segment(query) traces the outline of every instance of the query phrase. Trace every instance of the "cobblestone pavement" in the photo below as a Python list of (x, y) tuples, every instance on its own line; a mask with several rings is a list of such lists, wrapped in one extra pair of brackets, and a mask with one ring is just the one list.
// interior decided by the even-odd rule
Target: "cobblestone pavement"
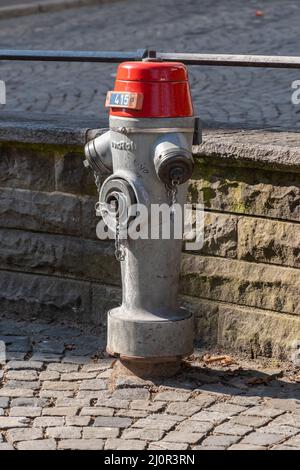
[[(21, 4), (22, 2), (22, 0), (0, 0), (0, 7), (7, 7), (11, 5)], [(29, 3), (29, 2), (30, 1), (26, 2)]]
[(15, 5), (19, 5), (31, 3), (38, 3), (41, 1), (39, 0), (26, 0), (28, 1), (20, 0), (0, 0), (0, 7), (7, 7)]
[[(197, 0), (120, 0), (97, 6), (74, 9), (59, 12), (28, 16), (19, 21), (13, 19), (0, 21), (0, 40), (2, 48), (25, 48), (105, 50), (130, 50), (150, 46), (162, 51), (172, 51), (272, 54), (299, 55), (299, 35), (300, 3), (294, 0), (280, 0), (251, 0), (244, 2), (237, 0), (220, 1)], [(285, 70), (251, 69), (190, 66), (191, 85), (196, 109), (205, 121), (216, 121), (230, 124), (245, 122), (252, 124), (288, 127), (300, 127), (300, 105), (292, 105), (291, 100), (292, 91), (291, 86), (292, 81), (300, 78), (300, 71)], [(0, 79), (7, 81), (7, 105), (0, 110), (34, 111), (102, 115), (105, 92), (113, 87), (116, 66), (112, 64), (16, 63), (3, 62), (0, 66)], [(255, 16), (258, 8), (264, 12), (264, 16)]]
[(7, 358), (0, 369), (0, 450), (11, 449), (109, 449), (148, 450), (257, 449), (300, 449), (300, 374), (290, 366), (275, 361), (243, 360), (235, 357), (236, 362), (224, 367), (218, 362), (208, 363), (206, 357), (199, 351), (186, 362), (181, 372), (176, 377), (162, 380), (146, 381), (130, 376), (117, 375), (113, 360), (104, 353), (104, 337), (75, 326), (32, 319), (28, 321), (2, 315), (0, 322), (0, 347), (5, 341)]

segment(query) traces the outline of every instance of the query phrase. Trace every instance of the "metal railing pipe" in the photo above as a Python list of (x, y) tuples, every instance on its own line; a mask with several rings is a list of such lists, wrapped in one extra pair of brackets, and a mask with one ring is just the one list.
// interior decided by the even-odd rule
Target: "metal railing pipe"
[(255, 67), (296, 69), (300, 69), (300, 57), (294, 56), (276, 56), (254, 55), (216, 54), (174, 53), (158, 52), (150, 49), (139, 49), (135, 51), (85, 51), (21, 50), (0, 50), (0, 60), (17, 61), (47, 61), (70, 62), (86, 62), (119, 63), (124, 61), (145, 60), (178, 61), (188, 65), (224, 66), (243, 67)]
[(69, 62), (83, 62), (116, 63), (134, 60), (142, 60), (147, 54), (147, 50), (143, 49), (139, 50), (126, 52), (118, 51), (76, 51), (32, 50), (0, 50), (0, 60), (17, 61), (46, 61)]
[(156, 57), (161, 60), (168, 61), (178, 61), (188, 65), (224, 66), (245, 67), (254, 67), (277, 68), (291, 68), (296, 69), (300, 68), (300, 57), (294, 56), (274, 56), (252, 55), (213, 54), (173, 53), (162, 53), (158, 52)]

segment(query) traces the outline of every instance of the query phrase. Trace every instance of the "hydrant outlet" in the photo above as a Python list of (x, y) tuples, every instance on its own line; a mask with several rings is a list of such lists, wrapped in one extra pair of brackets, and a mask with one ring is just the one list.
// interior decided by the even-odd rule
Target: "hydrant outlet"
[(116, 223), (118, 222), (120, 229), (126, 229), (134, 216), (134, 211), (137, 200), (135, 193), (131, 185), (125, 179), (112, 177), (103, 182), (99, 197), (99, 211), (108, 228), (112, 233), (116, 233)]
[(161, 182), (169, 186), (173, 183), (178, 184), (182, 184), (186, 182), (191, 176), (193, 172), (194, 164), (191, 152), (184, 149), (181, 149), (178, 151), (171, 150), (163, 152), (157, 157), (155, 157), (154, 162), (155, 167), (157, 175)]
[(102, 178), (112, 173), (112, 163), (111, 144), (110, 131), (108, 131), (103, 134), (88, 142), (85, 147), (85, 155), (88, 163), (96, 174), (102, 176)]

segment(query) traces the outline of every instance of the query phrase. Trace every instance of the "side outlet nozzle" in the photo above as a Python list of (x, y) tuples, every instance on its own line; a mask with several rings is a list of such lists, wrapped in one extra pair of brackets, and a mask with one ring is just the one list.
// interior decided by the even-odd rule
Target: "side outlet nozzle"
[(177, 134), (168, 134), (164, 136), (164, 140), (160, 140), (154, 151), (154, 164), (157, 176), (162, 182), (168, 186), (175, 182), (177, 184), (183, 184), (191, 177), (194, 167), (194, 162), (191, 151), (186, 148), (184, 139), (179, 137)]
[(91, 167), (95, 173), (101, 176), (106, 177), (112, 173), (112, 162), (111, 143), (111, 139), (110, 130), (101, 135), (89, 141), (85, 146), (85, 152), (86, 160), (83, 161), (85, 167)]

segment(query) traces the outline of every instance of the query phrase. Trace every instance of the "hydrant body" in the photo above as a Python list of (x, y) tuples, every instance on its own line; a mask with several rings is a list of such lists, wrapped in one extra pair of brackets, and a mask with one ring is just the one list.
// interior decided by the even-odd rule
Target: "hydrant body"
[[(177, 208), (183, 208), (187, 195), (187, 185), (193, 169), (192, 145), (196, 127), (186, 70), (182, 64), (154, 62), (130, 62), (119, 65), (114, 91), (108, 93), (107, 104), (110, 108), (110, 131), (87, 144), (86, 155), (94, 170), (101, 168), (111, 173), (102, 185), (99, 198), (99, 210), (104, 220), (117, 237), (116, 249), (121, 261), (122, 285), (123, 290), (122, 305), (108, 312), (108, 351), (126, 361), (162, 362), (181, 358), (191, 353), (193, 348), (194, 324), (192, 314), (179, 306), (178, 295), (183, 229), (183, 210), (176, 219), (175, 202)], [(163, 222), (159, 217), (161, 207), (169, 208), (169, 237), (162, 237)], [(141, 237), (132, 237), (131, 229), (139, 225)], [(114, 225), (110, 208), (113, 204), (118, 218)], [(173, 233), (176, 222), (180, 224), (181, 237)], [(139, 207), (141, 204), (146, 211), (130, 212), (130, 207)], [(124, 208), (128, 209), (125, 222), (121, 220), (121, 213)], [(122, 235), (125, 223), (127, 231), (126, 239)]]

